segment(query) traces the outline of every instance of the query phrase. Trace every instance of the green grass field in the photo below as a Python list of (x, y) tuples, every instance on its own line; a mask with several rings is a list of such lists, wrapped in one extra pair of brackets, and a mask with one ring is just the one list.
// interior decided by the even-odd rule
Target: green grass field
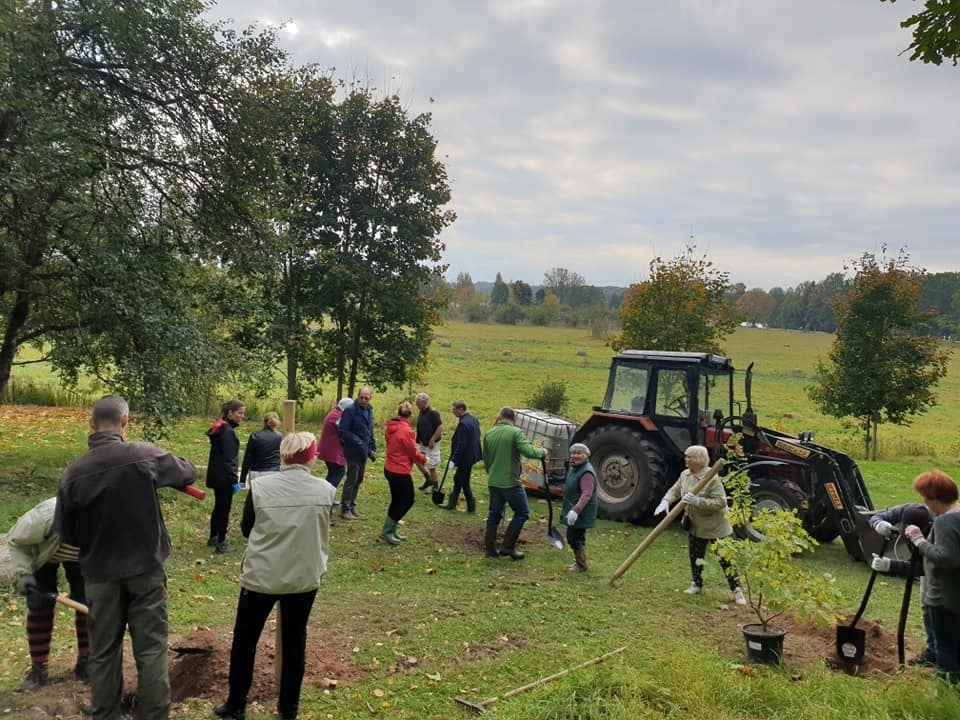
[[(604, 521), (588, 534), (589, 574), (566, 574), (571, 552), (553, 550), (546, 541), (547, 505), (536, 501), (524, 535), (525, 561), (483, 561), (480, 543), (487, 498), (481, 470), (473, 473), (480, 504), (478, 517), (440, 512), (422, 495), (402, 526), (410, 541), (396, 548), (374, 542), (389, 497), (379, 462), (369, 468), (358, 506), (367, 519), (334, 527), (330, 568), (315, 606), (308, 644), (354, 671), (333, 689), (315, 680), (304, 686), (300, 718), (460, 718), (472, 714), (452, 701), (458, 694), (476, 701), (547, 676), (626, 644), (624, 653), (491, 706), (487, 713), (500, 718), (781, 718), (819, 720), (948, 718), (960, 716), (960, 694), (918, 670), (853, 677), (827, 668), (813, 630), (797, 627), (787, 638), (783, 668), (745, 668), (739, 624), (751, 621), (747, 612), (730, 604), (716, 562), (707, 559), (705, 597), (681, 595), (689, 581), (684, 533), (671, 527), (613, 588), (608, 580), (649, 529)], [(453, 428), (450, 403), (461, 396), (486, 426), (502, 405), (523, 406), (534, 386), (546, 379), (567, 381), (571, 417), (582, 420), (602, 397), (611, 351), (582, 330), (453, 324), (439, 328), (422, 386), (377, 393), (374, 398), (379, 431), (399, 400), (424, 389)], [(753, 396), (762, 423), (790, 432), (814, 429), (820, 442), (859, 454), (857, 433), (817, 414), (803, 392), (818, 356), (827, 353), (830, 336), (741, 328), (726, 344), (738, 370), (755, 360)], [(211, 501), (199, 503), (165, 490), (161, 498), (175, 548), (169, 563), (171, 632), (179, 638), (206, 627), (227, 643), (235, 609), (239, 555), (213, 556), (204, 544)], [(86, 409), (48, 408), (0, 405), (0, 529), (7, 529), (20, 513), (54, 492), (60, 469), (84, 451)], [(877, 506), (912, 500), (911, 479), (935, 464), (957, 478), (960, 367), (956, 358), (940, 390), (941, 406), (906, 428), (881, 427), (882, 461), (860, 463)], [(8, 587), (0, 592), (0, 710), (10, 717), (30, 717), (30, 698), (12, 693), (27, 665), (23, 601)], [(834, 576), (844, 595), (844, 611), (855, 610), (869, 576), (869, 566), (852, 561), (836, 541), (797, 561)], [(886, 630), (868, 639), (872, 650), (890, 655), (903, 584), (881, 577), (865, 618)], [(178, 426), (163, 445), (203, 466), (208, 447), (203, 432), (212, 418), (194, 418)], [(69, 613), (60, 610), (54, 642), (53, 673), (63, 675), (72, 666), (73, 640)], [(207, 696), (176, 705), (173, 716), (187, 720), (210, 718), (211, 699), (222, 699), (222, 683)], [(910, 648), (917, 649), (922, 636), (916, 594), (907, 630)], [(274, 718), (272, 696), (251, 706), (250, 720)], [(279, 405), (258, 402), (240, 437), (259, 427), (255, 414)], [(337, 399), (326, 395), (308, 414), (317, 417)], [(828, 647), (832, 627), (820, 631)], [(218, 657), (221, 682), (227, 659)]]

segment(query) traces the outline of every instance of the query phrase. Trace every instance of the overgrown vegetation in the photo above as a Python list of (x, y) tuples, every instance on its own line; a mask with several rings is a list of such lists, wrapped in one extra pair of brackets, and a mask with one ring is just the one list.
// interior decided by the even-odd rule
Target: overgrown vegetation
[[(334, 527), (330, 567), (315, 608), (310, 638), (336, 638), (343, 656), (362, 669), (363, 678), (332, 689), (309, 685), (304, 689), (302, 718), (453, 718), (465, 713), (451, 699), (462, 694), (479, 701), (627, 644), (626, 653), (495, 705), (500, 719), (605, 717), (651, 719), (678, 715), (731, 720), (761, 717), (840, 720), (954, 717), (960, 712), (958, 694), (912, 668), (902, 676), (847, 677), (814, 660), (775, 669), (743, 669), (743, 645), (736, 626), (751, 619), (749, 611), (731, 607), (716, 563), (705, 566), (707, 594), (699, 598), (681, 594), (688, 581), (686, 535), (677, 528), (668, 529), (614, 589), (606, 581), (649, 529), (603, 521), (589, 534), (591, 573), (574, 576), (565, 571), (570, 555), (553, 550), (546, 541), (547, 505), (534, 501), (524, 537), (527, 556), (523, 563), (483, 562), (480, 543), (486, 498), (484, 474), (476, 467), (473, 483), (481, 504), (478, 518), (442, 512), (420, 496), (403, 527), (410, 540), (399, 549), (374, 542), (380, 526), (364, 521)], [(429, 348), (435, 360), (421, 381), (438, 408), (462, 396), (486, 429), (501, 405), (519, 405), (545, 377), (566, 381), (570, 416), (584, 420), (605, 387), (610, 349), (581, 331), (564, 328), (522, 328), (451, 323)], [(238, 555), (213, 556), (205, 544), (210, 505), (164, 490), (161, 497), (174, 545), (169, 570), (171, 632), (182, 637), (203, 626), (228, 640), (236, 606)], [(87, 409), (28, 408), (0, 405), (0, 530), (6, 530), (22, 512), (53, 492), (62, 467), (85, 451)], [(741, 368), (756, 359), (753, 389), (755, 410), (787, 431), (814, 430), (825, 445), (850, 434), (834, 420), (817, 415), (803, 391), (806, 377), (831, 340), (827, 335), (741, 328), (729, 337), (725, 349)], [(933, 463), (960, 478), (957, 454), (950, 455), (960, 423), (952, 406), (937, 408), (905, 431), (904, 444), (919, 438), (936, 448), (937, 457), (899, 458), (860, 466), (878, 507), (911, 500), (910, 479)], [(23, 600), (8, 587), (0, 593), (0, 705), (16, 718), (27, 699), (11, 693), (27, 666)], [(802, 570), (834, 573), (843, 611), (855, 609), (869, 575), (869, 566), (851, 560), (842, 544), (834, 541), (796, 560)], [(163, 445), (203, 466), (207, 455), (205, 415), (177, 424)], [(892, 629), (899, 611), (902, 583), (880, 578), (868, 613)], [(389, 496), (379, 462), (371, 466), (361, 492), (362, 511), (375, 518), (385, 513)], [(73, 639), (70, 615), (58, 611), (52, 667), (57, 678), (72, 669)], [(373, 397), (379, 428), (409, 389), (391, 388)], [(212, 702), (193, 700), (175, 709), (182, 720), (207, 720)], [(919, 611), (912, 611), (906, 633), (911, 643), (923, 637)], [(251, 709), (250, 720), (274, 718), (271, 703)], [(239, 429), (242, 441), (259, 426), (259, 410)], [(945, 392), (960, 393), (960, 370), (945, 378)], [(222, 395), (250, 394), (235, 386)]]

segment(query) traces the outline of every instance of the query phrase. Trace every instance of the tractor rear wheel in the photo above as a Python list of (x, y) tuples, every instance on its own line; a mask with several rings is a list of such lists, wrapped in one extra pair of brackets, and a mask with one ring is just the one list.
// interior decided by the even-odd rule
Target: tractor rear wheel
[(659, 448), (640, 433), (627, 426), (614, 425), (594, 430), (585, 437), (584, 442), (591, 448), (590, 462), (597, 474), (598, 488), (599, 516), (605, 519), (623, 521), (637, 520), (649, 514), (654, 504), (665, 490), (665, 463)]
[[(791, 487), (776, 479), (765, 477), (751, 478), (751, 494), (754, 500), (754, 513), (767, 509), (772, 510), (781, 509), (787, 511), (796, 510), (802, 519), (805, 515), (807, 502), (803, 493), (798, 489)], [(738, 538), (759, 541), (764, 539), (763, 534), (754, 529), (751, 523), (734, 527), (734, 531)]]

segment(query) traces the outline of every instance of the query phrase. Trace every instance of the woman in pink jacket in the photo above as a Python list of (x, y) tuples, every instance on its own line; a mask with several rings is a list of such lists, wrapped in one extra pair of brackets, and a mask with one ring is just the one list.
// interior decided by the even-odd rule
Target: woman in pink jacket
[(326, 415), (323, 425), (317, 451), (317, 458), (325, 462), (327, 471), (326, 479), (334, 488), (338, 487), (346, 472), (346, 462), (338, 430), (338, 423), (343, 412), (346, 408), (353, 404), (353, 400), (348, 397), (340, 400), (336, 406)]
[(386, 459), (384, 465), (384, 474), (388, 482), (391, 494), (391, 500), (384, 525), (379, 538), (394, 546), (407, 538), (396, 534), (397, 523), (402, 519), (412, 506), (414, 501), (414, 490), (411, 472), (414, 464), (425, 473), (427, 457), (417, 449), (415, 434), (411, 425), (412, 405), (406, 400), (399, 405), (397, 416), (387, 422), (385, 433), (386, 445)]

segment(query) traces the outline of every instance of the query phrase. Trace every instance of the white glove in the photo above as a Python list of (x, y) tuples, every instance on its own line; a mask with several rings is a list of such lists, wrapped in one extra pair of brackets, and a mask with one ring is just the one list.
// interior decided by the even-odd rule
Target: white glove
[(566, 525), (571, 526), (575, 524), (579, 516), (577, 512), (571, 509), (566, 516)]
[(688, 492), (682, 496), (681, 500), (688, 505), (692, 506), (696, 506), (702, 503), (702, 498), (690, 492)]
[(893, 531), (894, 527), (891, 523), (884, 520), (879, 520), (874, 526), (875, 531), (879, 534), (884, 537), (889, 537)]
[(448, 471), (449, 469), (453, 469), (455, 466), (454, 462), (453, 461), (449, 461), (447, 467)]
[(872, 556), (871, 568), (876, 571), (885, 573), (890, 571), (891, 563), (891, 558), (881, 557), (874, 553)]
[(654, 510), (653, 515), (659, 515), (665, 513), (669, 510), (669, 504), (666, 499), (662, 499), (659, 503)]
[(926, 541), (920, 528), (914, 525), (909, 525), (904, 531), (911, 542), (917, 547), (919, 547), (926, 542)]

